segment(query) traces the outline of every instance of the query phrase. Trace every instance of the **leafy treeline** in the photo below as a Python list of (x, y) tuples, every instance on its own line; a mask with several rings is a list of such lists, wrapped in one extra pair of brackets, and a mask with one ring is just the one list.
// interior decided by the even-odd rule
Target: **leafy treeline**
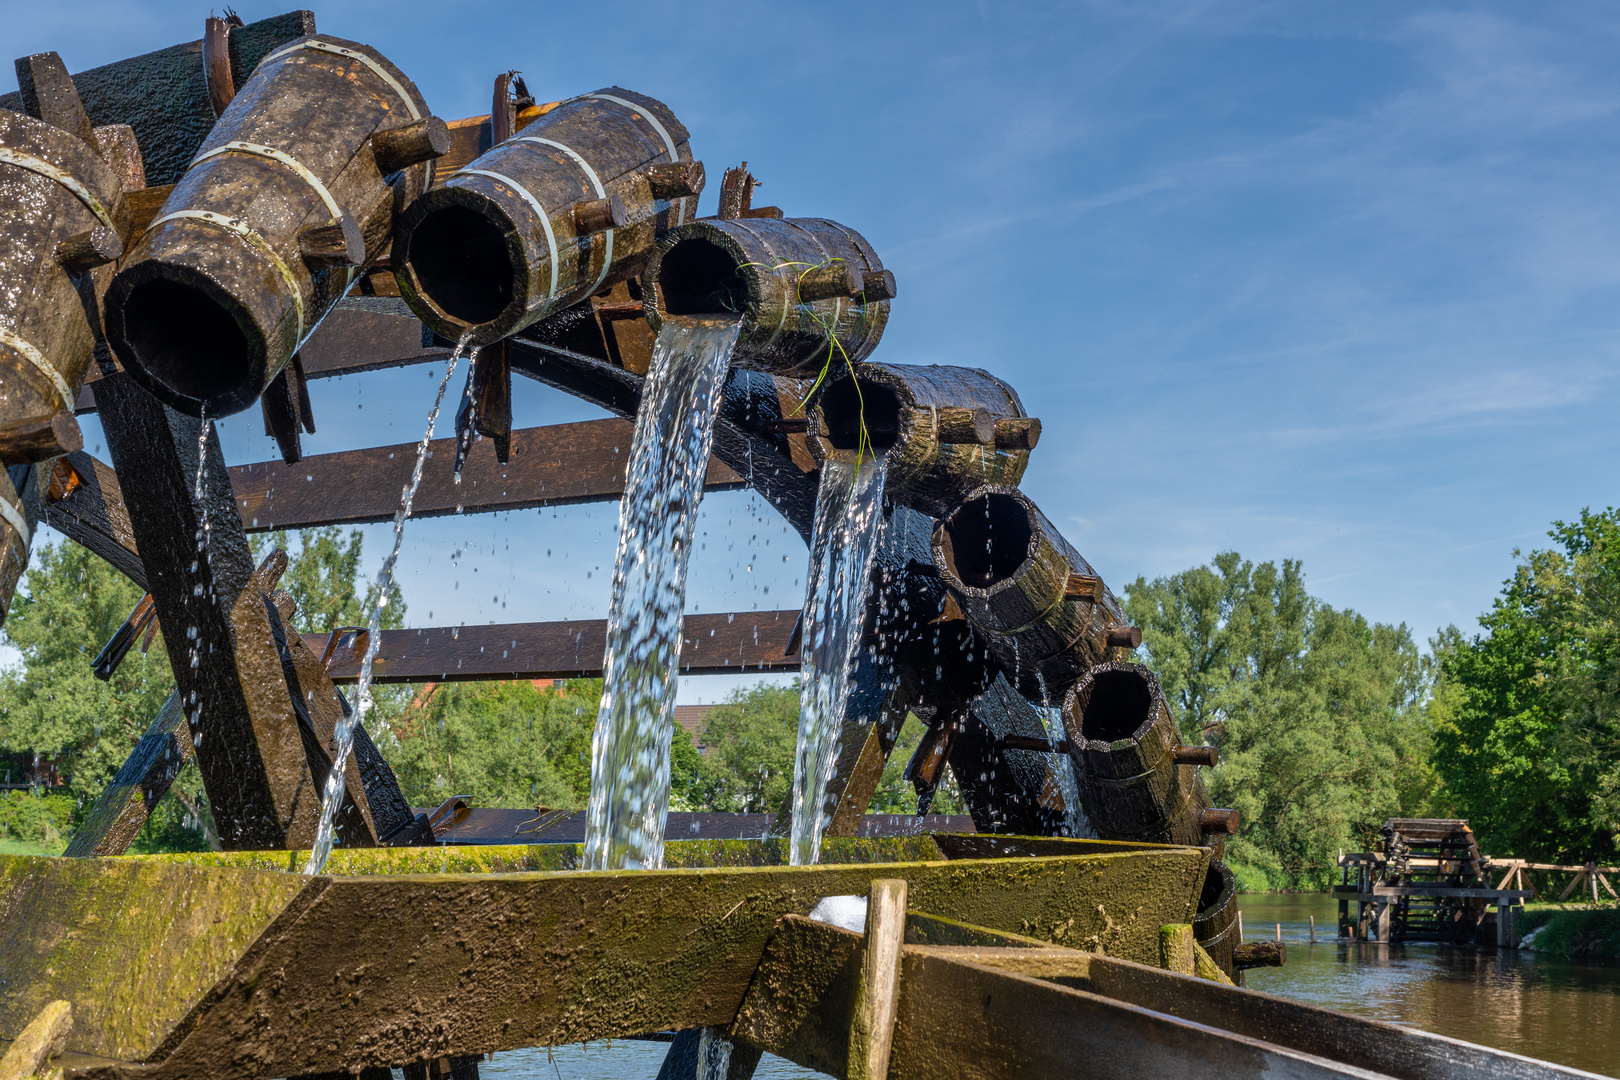
[(1236, 808), (1242, 814), (1243, 830), (1229, 845), (1230, 860), (1249, 889), (1322, 887), (1337, 876), (1336, 859), (1340, 849), (1365, 850), (1387, 817), (1432, 814), (1439, 785), (1429, 763), (1430, 737), (1423, 705), (1429, 672), (1406, 627), (1372, 624), (1353, 611), (1337, 609), (1308, 596), (1299, 562), (1253, 564), (1226, 552), (1207, 565), (1151, 581), (1140, 578), (1127, 589), (1126, 610), (1144, 632), (1143, 659), (1155, 669), (1187, 743), (1218, 745), (1221, 763), (1205, 776), (1214, 804)]
[(1598, 514), (1584, 510), (1576, 523), (1557, 522), (1549, 534), (1555, 546), (1518, 555), (1520, 564), (1480, 623), (1486, 633), (1469, 638), (1451, 627), (1434, 642), (1441, 674), (1430, 709), (1434, 727), (1435, 762), (1461, 812), (1471, 820), (1487, 851), (1567, 864), (1591, 859), (1612, 864), (1620, 853), (1620, 512), (1610, 509)]
[[(1140, 657), (1155, 668), (1187, 742), (1217, 744), (1222, 764), (1205, 774), (1214, 802), (1241, 810), (1245, 825), (1228, 852), (1248, 888), (1313, 888), (1334, 879), (1339, 849), (1365, 849), (1392, 815), (1470, 818), (1486, 852), (1565, 862), (1616, 858), (1620, 827), (1620, 516), (1610, 509), (1552, 529), (1552, 548), (1525, 553), (1474, 637), (1447, 627), (1422, 656), (1407, 627), (1378, 624), (1310, 597), (1299, 562), (1252, 563), (1231, 552), (1177, 575), (1130, 584), (1125, 605), (1146, 639)], [(0, 674), (0, 752), (53, 755), (70, 783), (48, 800), (18, 794), (0, 802), (0, 835), (56, 847), (111, 777), (172, 687), (162, 643), (128, 658), (109, 685), (93, 679), (88, 660), (139, 600), (139, 589), (74, 544), (39, 550), (4, 631), (23, 664)], [(503, 682), (383, 688), (369, 727), (415, 806), (458, 794), (485, 806), (581, 809), (588, 796), (591, 734), (602, 686), (595, 679), (547, 686)], [(672, 809), (775, 813), (791, 787), (798, 688), (763, 684), (737, 691), (708, 714), (697, 748), (683, 729), (672, 731)], [(259, 555), (272, 545), (296, 547), (282, 584), (298, 601), (297, 629), (313, 633), (365, 622), (361, 534), (330, 528), (260, 540)], [(207, 804), (195, 766), (189, 764), (137, 843), (140, 850), (203, 846)], [(923, 729), (909, 717), (871, 808), (875, 812), (914, 813), (917, 800), (900, 775)], [(935, 812), (961, 812), (960, 798), (949, 788), (935, 797)], [(406, 606), (395, 589), (383, 625), (400, 626)]]

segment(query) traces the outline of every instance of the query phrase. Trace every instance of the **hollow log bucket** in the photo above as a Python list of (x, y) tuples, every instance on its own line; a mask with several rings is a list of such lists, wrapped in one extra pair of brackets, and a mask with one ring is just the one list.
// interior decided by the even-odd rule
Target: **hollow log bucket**
[(1103, 838), (1201, 846), (1206, 842), (1199, 814), (1209, 805), (1196, 765), (1177, 763), (1175, 752), (1182, 742), (1156, 676), (1144, 665), (1111, 661), (1091, 667), (1074, 685), (1063, 700), (1062, 718), (1069, 737), (1070, 754), (1075, 763), (1081, 799), (1094, 826)]
[(129, 236), (131, 220), (118, 173), (85, 140), (36, 118), (0, 109), (0, 444), (14, 448), (1, 455), (12, 463), (41, 460), (75, 447), (54, 448), (42, 441), (32, 453), (21, 449), (29, 440), (9, 437), (23, 427), (71, 410), (91, 361), (95, 329), (92, 325), (93, 298), (88, 308), (80, 290), (91, 271), (72, 255), (76, 247), (101, 248), (115, 257)]
[(880, 340), (887, 320), (894, 281), (864, 237), (848, 227), (823, 219), (748, 218), (700, 220), (671, 231), (658, 243), (643, 274), (642, 291), (647, 319), (656, 332), (668, 316), (740, 314), (744, 317), (732, 358), (737, 366), (779, 375), (815, 378), (825, 370), (836, 376), (870, 354)]
[(1205, 950), (1219, 967), (1229, 975), (1234, 975), (1233, 954), (1237, 941), (1237, 915), (1238, 909), (1235, 877), (1230, 869), (1221, 859), (1211, 858), (1192, 925), (1195, 939)]
[[(1090, 567), (1026, 495), (1011, 486), (994, 484), (973, 489), (934, 526), (932, 545), (935, 566), (966, 617), (983, 635), (992, 656), (1021, 694), (1033, 701), (1057, 704), (1076, 679), (1094, 664), (1126, 655), (1124, 650), (1108, 644), (1109, 630), (1125, 621), (1122, 606)], [(1070, 586), (1071, 578), (1089, 583), (1089, 595), (1079, 597)]]
[(982, 370), (938, 365), (897, 365), (866, 363), (828, 383), (808, 417), (808, 445), (818, 464), (828, 459), (859, 452), (863, 425), (872, 450), (886, 456), (885, 497), (934, 517), (943, 517), (966, 493), (988, 482), (1015, 487), (1026, 469), (1030, 448), (1038, 437), (1039, 421), (1028, 417), (1014, 388)]
[(687, 130), (662, 102), (615, 86), (563, 103), (443, 181), (402, 215), (396, 230), (395, 275), (404, 299), (429, 327), (453, 341), (470, 332), (474, 343), (489, 344), (641, 272), (659, 235), (695, 216), (703, 169), (692, 158)]
[(367, 264), (381, 255), (391, 240), (394, 215), (429, 185), (432, 158), (450, 145), (419, 91), (396, 67), (370, 46), (322, 35), (303, 38), (270, 52), (236, 94), (143, 237), (128, 255), (105, 298), (108, 340), (127, 370), (162, 401), (189, 415), (227, 416), (252, 404)]

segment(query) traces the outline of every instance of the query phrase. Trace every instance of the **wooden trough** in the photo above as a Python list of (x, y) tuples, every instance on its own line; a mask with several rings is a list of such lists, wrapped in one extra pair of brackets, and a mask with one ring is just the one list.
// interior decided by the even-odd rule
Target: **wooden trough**
[[(371, 1069), (523, 1048), (708, 1027), (731, 1037), (739, 1059), (768, 1051), (835, 1076), (945, 1077), (1176, 1076), (1570, 1076), (1583, 1074), (1471, 1045), (1289, 1002), (1226, 985), (1191, 940), (1190, 923), (1208, 855), (1204, 849), (1057, 839), (927, 835), (876, 840), (829, 839), (821, 866), (785, 867), (785, 842), (670, 842), (662, 872), (578, 872), (578, 846), (338, 850), (326, 876), (300, 876), (295, 851), (82, 860), (0, 856), (0, 1034), (12, 1040), (52, 1001), (69, 1002), (74, 1022), (59, 1064), (68, 1078), (261, 1078)], [(827, 896), (869, 897), (864, 934), (807, 918)]]

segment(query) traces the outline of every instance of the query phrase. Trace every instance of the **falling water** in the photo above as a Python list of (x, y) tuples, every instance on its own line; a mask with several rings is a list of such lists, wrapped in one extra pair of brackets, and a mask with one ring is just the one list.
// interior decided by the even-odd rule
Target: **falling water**
[[(427, 422), (425, 433), (418, 447), (410, 482), (402, 490), (401, 504), (394, 518), (394, 540), (392, 549), (377, 577), (378, 594), (368, 620), (367, 645), (358, 679), (356, 708), (340, 717), (335, 726), (333, 763), (324, 788), (321, 821), (304, 872), (311, 875), (321, 873), (330, 855), (334, 840), (336, 818), (346, 789), (346, 765), (352, 749), (355, 725), (362, 723), (373, 703), (371, 691), (372, 671), (380, 646), (382, 613), (387, 604), (393, 571), (400, 553), (404, 526), (421, 481), (431, 439), (448, 384), (470, 339), (470, 334), (462, 337), (449, 359)], [(468, 361), (475, 364), (478, 349), (473, 348)]]
[(604, 690), (593, 735), (584, 865), (589, 869), (659, 868), (670, 786), (669, 753), (681, 637), (686, 575), (696, 514), (712, 446), (713, 424), (740, 321), (669, 319), (659, 334), (634, 427), (620, 519), (604, 666)]
[(803, 616), (800, 719), (794, 772), (790, 853), (791, 865), (815, 864), (826, 821), (825, 792), (835, 766), (838, 733), (849, 688), (849, 674), (861, 640), (869, 569), (885, 519), (881, 512), (886, 461), (856, 463), (830, 459), (822, 464), (812, 545), (810, 574)]
[[(190, 569), (194, 578), (193, 597), (201, 597), (203, 593), (203, 567), (207, 557), (211, 528), (208, 515), (208, 503), (204, 496), (204, 477), (207, 441), (212, 428), (203, 403), (199, 411), (198, 455), (194, 481), (193, 502), (199, 516), (195, 539), (195, 557)], [(190, 695), (193, 708), (190, 718), (190, 723), (194, 747), (200, 747), (202, 738), (201, 718), (202, 706), (199, 690), (194, 688)], [(194, 670), (200, 667), (201, 645), (199, 628), (194, 621), (187, 629), (189, 666)]]

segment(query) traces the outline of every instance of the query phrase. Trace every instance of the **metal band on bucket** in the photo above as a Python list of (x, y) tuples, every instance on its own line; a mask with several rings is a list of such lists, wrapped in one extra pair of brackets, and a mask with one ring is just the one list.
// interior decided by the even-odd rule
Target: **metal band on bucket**
[(155, 219), (148, 228), (148, 232), (169, 221), (185, 219), (196, 220), (222, 228), (246, 240), (268, 259), (283, 279), (291, 292), (298, 321), (298, 329), (294, 340), (301, 343), (304, 336), (305, 317), (303, 297), (296, 279), (287, 265), (267, 242), (238, 219), (203, 210), (179, 210)]
[(365, 53), (316, 38), (311, 38), (272, 52), (261, 61), (261, 65), (303, 49), (329, 53), (360, 62), (390, 87), (401, 99), (413, 120), (421, 120), (421, 115), (410, 95), (399, 81), (395, 78), (373, 58)]
[[(552, 140), (534, 136), (525, 136), (511, 141), (532, 143), (552, 147), (561, 151), (577, 163), (592, 184), (599, 199), (607, 198), (606, 190), (597, 173), (580, 154), (568, 146)], [(604, 280), (612, 264), (614, 229), (605, 230), (605, 249), (601, 271), (590, 290), (593, 294)]]
[(525, 187), (509, 177), (489, 170), (463, 168), (446, 181), (447, 186), (460, 176), (481, 176), (496, 181), (513, 189), (526, 201), (540, 221), (548, 243), (549, 289), (547, 299), (554, 299), (556, 295), (558, 272), (558, 258), (556, 241), (547, 213), (535, 197)]
[(0, 519), (2, 519), (15, 530), (22, 540), (25, 550), (31, 545), (31, 531), (28, 527), (25, 519), (16, 507), (6, 500), (0, 498)]
[(17, 166), (52, 180), (70, 191), (107, 227), (117, 230), (110, 216), (101, 203), (83, 182), (52, 163), (11, 147), (0, 146), (0, 162)]
[(75, 398), (72, 389), (55, 367), (36, 347), (4, 326), (0, 326), (0, 343), (10, 347), (21, 355), (51, 381), (60, 396), (62, 408), (72, 408)]
[(285, 152), (275, 148), (250, 142), (233, 140), (213, 149), (201, 153), (193, 160), (188, 168), (206, 160), (229, 153), (241, 153), (266, 158), (287, 166), (296, 172), (320, 197), (332, 214), (334, 221), (341, 221), (344, 211), (321, 180), (304, 165)]

